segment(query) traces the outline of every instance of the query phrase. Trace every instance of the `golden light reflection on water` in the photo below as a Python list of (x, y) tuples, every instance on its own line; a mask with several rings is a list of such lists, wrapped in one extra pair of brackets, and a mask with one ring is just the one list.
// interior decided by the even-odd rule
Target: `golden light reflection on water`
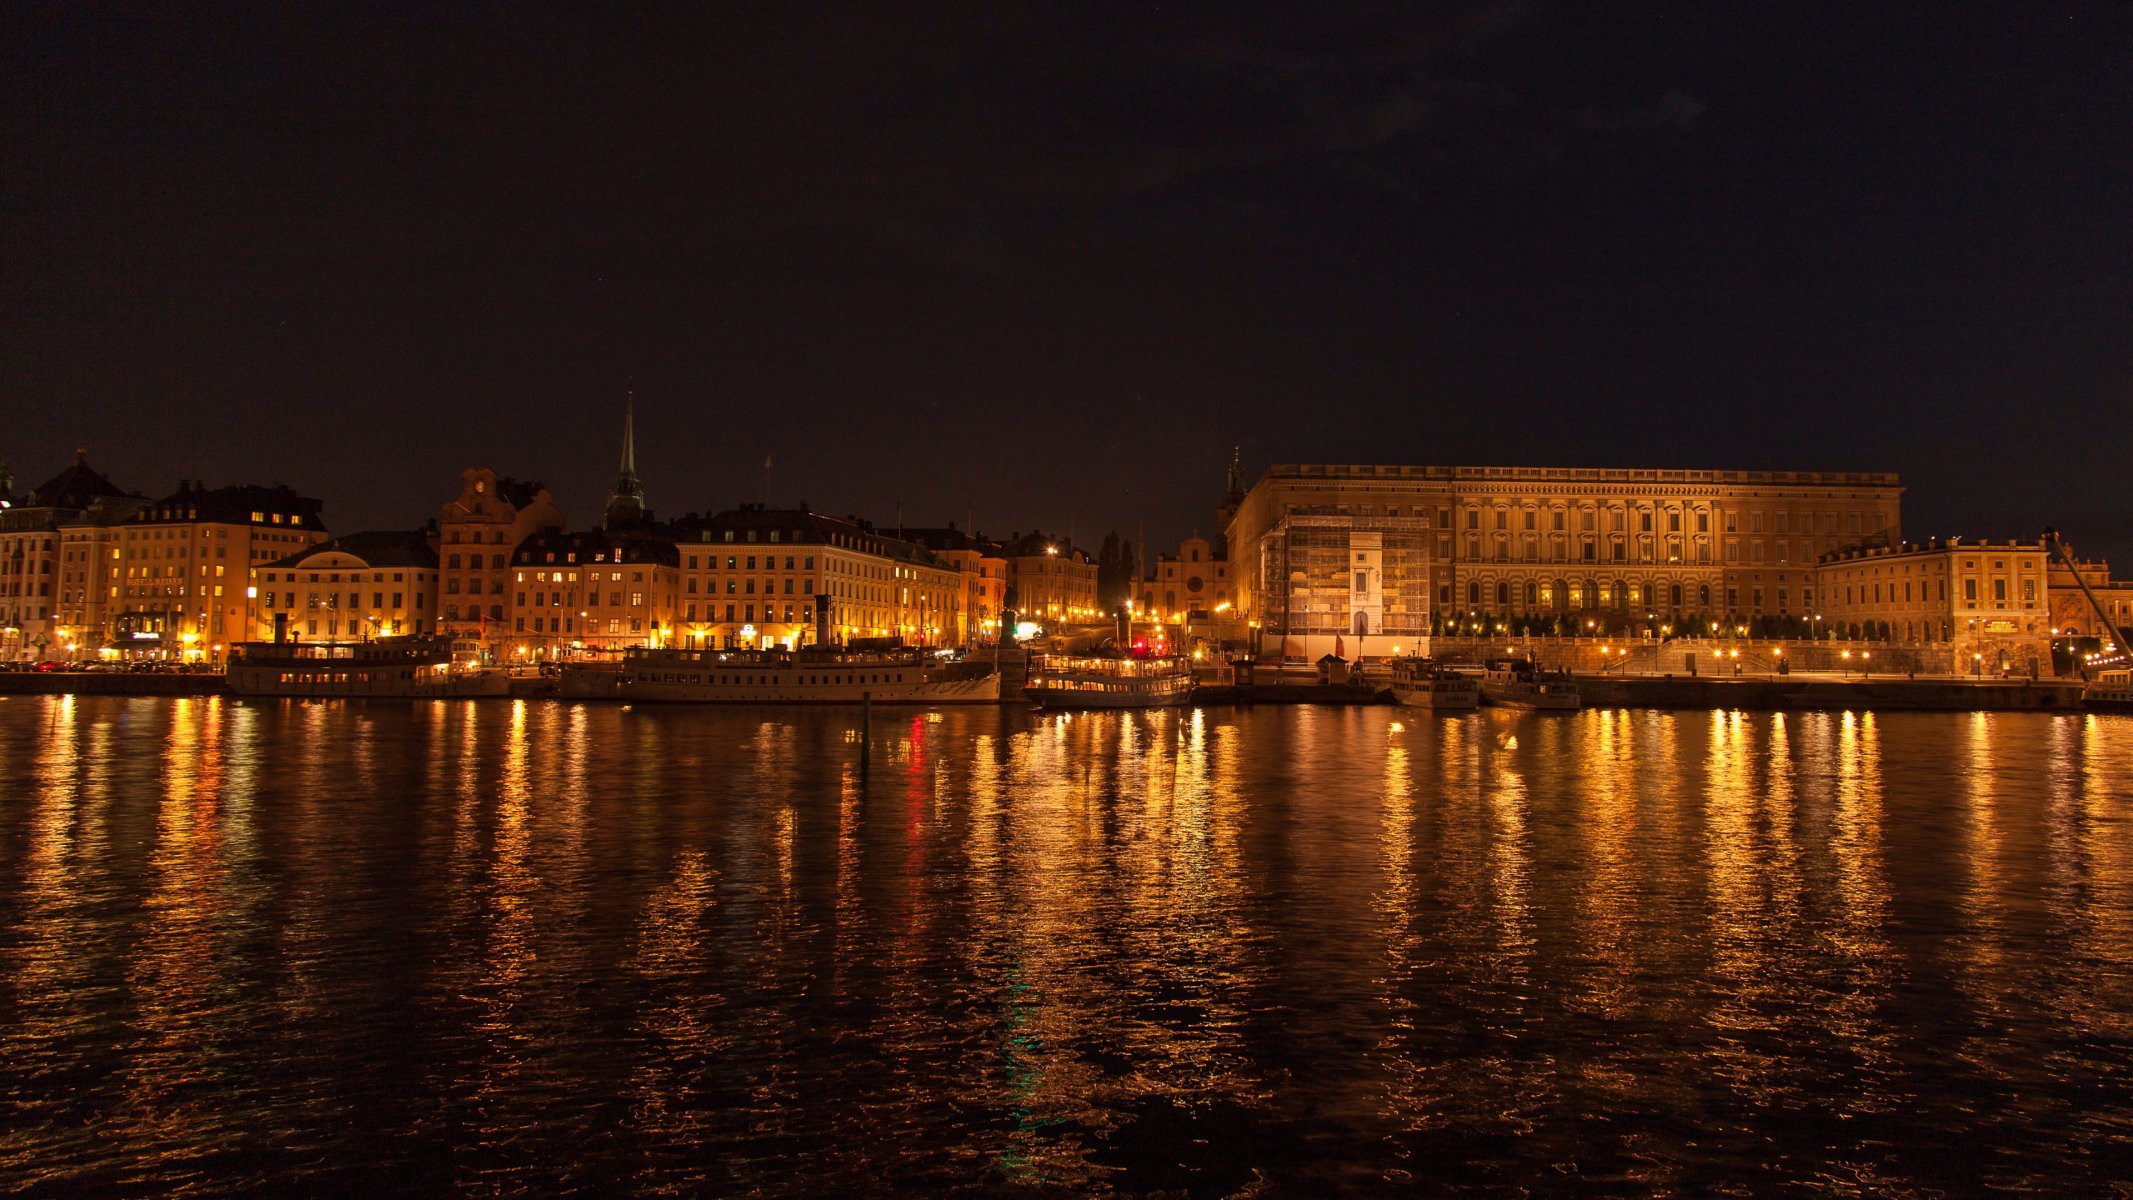
[[(260, 1127), (285, 1130), (310, 1170), (398, 1170), (411, 1191), (859, 1192), (875, 1186), (1235, 1194), (1263, 1179), (1298, 1195), (1405, 1184), (1502, 1190), (1544, 1172), (1689, 1195), (1755, 1170), (1873, 1191), (1960, 1192), (1979, 1145), (1997, 1147), (1992, 1182), (2061, 1194), (2088, 1191), (2133, 1117), (2133, 978), (2133, 725), (2091, 717), (1589, 712), (1568, 716), (1305, 708), (1057, 715), (992, 710), (876, 715), (864, 772), (851, 714), (465, 702), (378, 704), (72, 700), (0, 705), (0, 766), (25, 783), (0, 806), (0, 1059), (17, 1119), (0, 1128), (0, 1169), (58, 1186), (117, 1171), (172, 1191)], [(263, 1152), (227, 1170), (285, 1171), (293, 1158)]]

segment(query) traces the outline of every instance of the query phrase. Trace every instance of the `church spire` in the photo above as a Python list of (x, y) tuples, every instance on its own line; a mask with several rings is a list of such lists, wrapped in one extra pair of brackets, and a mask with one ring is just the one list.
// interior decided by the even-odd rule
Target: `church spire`
[(1233, 447), (1233, 457), (1228, 469), (1226, 490), (1223, 500), (1217, 509), (1218, 529), (1225, 531), (1245, 501), (1246, 489), (1240, 447)]
[(634, 453), (634, 393), (633, 388), (626, 396), (623, 436), (619, 473), (607, 510), (607, 525), (613, 526), (649, 517), (642, 486), (636, 471)]

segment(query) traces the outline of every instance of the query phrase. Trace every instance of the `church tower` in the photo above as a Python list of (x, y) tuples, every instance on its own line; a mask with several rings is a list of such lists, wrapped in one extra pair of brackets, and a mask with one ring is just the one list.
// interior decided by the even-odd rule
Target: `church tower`
[(1241, 462), (1241, 447), (1235, 447), (1231, 464), (1228, 469), (1226, 493), (1217, 513), (1219, 529), (1224, 533), (1245, 499), (1246, 490)]
[(610, 528), (649, 519), (650, 515), (635, 467), (633, 417), (634, 391), (626, 399), (620, 470), (606, 510), (606, 523)]

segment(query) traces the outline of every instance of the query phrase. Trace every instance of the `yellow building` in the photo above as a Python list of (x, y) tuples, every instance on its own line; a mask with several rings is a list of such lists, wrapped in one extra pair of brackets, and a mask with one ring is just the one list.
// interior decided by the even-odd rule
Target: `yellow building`
[(1101, 610), (1097, 586), (1097, 563), (1069, 540), (1035, 532), (1015, 536), (1001, 548), (1000, 555), (1007, 564), (1007, 579), (1018, 621), (1032, 621), (1043, 625), (1105, 621), (1109, 615)]
[(1008, 581), (1008, 564), (998, 544), (987, 541), (981, 534), (968, 533), (951, 523), (943, 528), (900, 530), (903, 537), (927, 547), (942, 563), (959, 571), (961, 590), (959, 608), (960, 624), (950, 645), (987, 644), (998, 640)]
[(149, 504), (115, 529), (108, 612), (107, 648), (126, 656), (221, 661), (231, 641), (246, 640), (252, 629), (246, 594), (253, 566), (280, 559), (326, 539), (319, 500), (301, 497), (287, 487), (232, 486), (209, 490), (197, 481), (185, 481), (176, 493)]
[(150, 503), (145, 497), (108, 497), (59, 527), (61, 543), (61, 588), (57, 618), (63, 645), (70, 647), (70, 657), (88, 658), (101, 652), (110, 626), (110, 614), (119, 589), (115, 585), (122, 525)]
[(964, 574), (915, 542), (885, 535), (868, 522), (853, 517), (835, 518), (806, 510), (746, 505), (707, 517), (685, 518), (674, 526), (683, 582), (681, 629), (687, 645), (712, 648), (808, 645), (824, 639), (835, 644), (881, 639), (912, 645), (955, 646), (967, 630)]
[(1237, 610), (1259, 626), (1269, 651), (1314, 657), (1333, 648), (1335, 637), (1389, 635), (1401, 641), (1462, 623), (1603, 632), (1690, 622), (1723, 623), (1766, 617), (1804, 618), (1812, 612), (1816, 559), (1844, 545), (1894, 544), (1900, 537), (1900, 483), (1894, 474), (1688, 470), (1306, 464), (1273, 466), (1245, 493), (1237, 469), (1222, 507)]
[(461, 493), (442, 507), (438, 517), (440, 587), (435, 597), (437, 630), (454, 638), (456, 654), (463, 658), (502, 661), (515, 633), (507, 613), (515, 583), (512, 560), (521, 544), (539, 532), (561, 530), (565, 522), (549, 491), (539, 483), (500, 477), (486, 466), (463, 470)]
[(647, 527), (623, 530), (539, 531), (520, 544), (512, 556), (501, 660), (514, 662), (618, 655), (632, 647), (661, 647), (675, 644), (679, 579), (675, 542), (663, 531)]
[(85, 453), (77, 452), (77, 462), (39, 487), (20, 496), (12, 494), (12, 480), (0, 468), (0, 658), (74, 658), (93, 651), (102, 639), (103, 602), (110, 566), (108, 530), (147, 503), (145, 499), (122, 491), (88, 465)]
[(2032, 661), (2048, 662), (2052, 623), (2045, 550), (2041, 543), (1950, 540), (1922, 544), (1845, 550), (1825, 556), (1818, 566), (1818, 619), (1846, 637), (1950, 649), (1954, 668), (1995, 674), (2012, 669), (2027, 671)]
[(252, 569), (249, 588), (251, 640), (348, 641), (434, 633), (435, 599), (439, 575), (434, 530), (361, 532), (329, 540)]
[(1164, 620), (1181, 619), (1186, 616), (1206, 617), (1235, 604), (1231, 592), (1228, 561), (1209, 540), (1196, 536), (1185, 539), (1173, 554), (1158, 554), (1149, 577), (1143, 581), (1137, 597), (1142, 611), (1161, 615)]

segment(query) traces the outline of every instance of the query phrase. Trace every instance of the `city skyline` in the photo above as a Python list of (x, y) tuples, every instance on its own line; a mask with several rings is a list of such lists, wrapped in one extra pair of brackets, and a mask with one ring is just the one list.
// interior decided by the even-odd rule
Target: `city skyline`
[(6, 456), (27, 477), (85, 447), (117, 478), (281, 479), (327, 498), (339, 528), (391, 527), (405, 517), (372, 496), (412, 495), (474, 461), (546, 479), (572, 511), (593, 511), (608, 482), (614, 411), (636, 390), (647, 488), (669, 512), (757, 500), (768, 455), (774, 502), (1014, 528), (1149, 529), (1159, 545), (1209, 528), (1208, 502), (1236, 445), (1249, 463), (1352, 462), (1897, 471), (1912, 489), (1919, 533), (2025, 536), (2055, 524), (2088, 554), (2133, 557), (2133, 524), (2112, 498), (2129, 445), (2113, 417), (2125, 389), (2126, 160), (2103, 113), (2123, 108), (2119, 15), (2080, 8), (1762, 16), (1666, 5), (1624, 16), (1486, 3), (1428, 11), (1239, 9), (1218, 20), (959, 12), (618, 30), (568, 18), (158, 19), (59, 9), (27, 14), (8, 49), (10, 123), (25, 133), (0, 260), (13, 320), (0, 333), (0, 388), (16, 418)]

